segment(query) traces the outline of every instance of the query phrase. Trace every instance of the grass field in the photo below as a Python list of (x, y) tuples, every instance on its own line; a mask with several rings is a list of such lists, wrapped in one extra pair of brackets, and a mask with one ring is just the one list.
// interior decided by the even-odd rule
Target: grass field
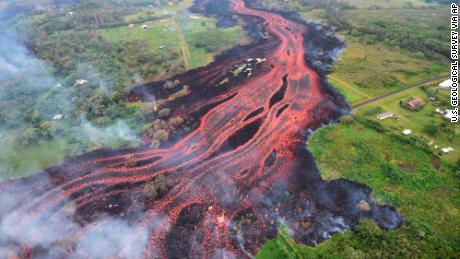
[[(163, 75), (162, 71), (166, 70), (172, 66), (182, 66), (184, 70), (200, 67), (212, 62), (214, 55), (227, 48), (234, 46), (235, 44), (247, 42), (246, 37), (239, 26), (222, 29), (216, 27), (215, 19), (195, 16), (192, 19), (189, 15), (162, 19), (144, 23), (149, 27), (146, 29), (142, 29), (142, 24), (135, 24), (131, 29), (127, 26), (103, 29), (99, 32), (112, 44), (123, 44), (133, 42), (142, 42), (145, 46), (146, 56), (163, 56), (178, 55), (167, 63), (161, 62), (154, 66), (158, 73), (151, 74)], [(211, 51), (196, 44), (197, 40), (202, 39), (209, 30), (215, 31), (220, 40), (216, 48)], [(133, 67), (131, 62), (127, 62), (130, 64), (129, 69), (136, 69), (136, 63)], [(124, 58), (129, 60), (129, 55)]]
[[(380, 122), (384, 127), (392, 133), (400, 134), (403, 129), (408, 129), (412, 130), (414, 136), (423, 137), (429, 142), (433, 141), (431, 145), (432, 150), (439, 153), (439, 148), (449, 147), (447, 146), (453, 147), (455, 151), (441, 157), (447, 161), (453, 163), (460, 157), (460, 126), (454, 126), (449, 122), (443, 119), (435, 110), (437, 107), (444, 108), (443, 106), (428, 100), (428, 95), (420, 88), (414, 88), (383, 99), (376, 102), (370, 105), (364, 106), (354, 110), (354, 113), (360, 115), (376, 107), (381, 107), (385, 111), (389, 111), (394, 113), (396, 118), (391, 118)], [(400, 106), (399, 101), (406, 100), (413, 96), (420, 97), (427, 102), (426, 106), (419, 111), (412, 111)], [(423, 130), (429, 125), (440, 125), (438, 131), (434, 136), (427, 133)], [(449, 127), (456, 131), (453, 137), (446, 136), (442, 129), (447, 127)], [(375, 120), (375, 115), (369, 115), (368, 118)], [(447, 125), (441, 125), (443, 121)], [(433, 147), (438, 146), (438, 149)]]
[(342, 93), (345, 97), (346, 101), (352, 105), (365, 101), (371, 98), (368, 94), (360, 90), (359, 89), (358, 87), (354, 85), (350, 85), (350, 84), (338, 79), (334, 78), (333, 76), (329, 75), (328, 79), (330, 83)]
[[(6, 152), (12, 149), (0, 149), (0, 180), (16, 178), (39, 172), (44, 168), (48, 167), (63, 160), (68, 142), (61, 140), (52, 141), (35, 145), (21, 147), (16, 149), (12, 152)], [(0, 145), (4, 147), (14, 145), (15, 136), (15, 132), (1, 132), (5, 135), (0, 140)]]
[(360, 9), (372, 9), (379, 8), (383, 9), (406, 8), (410, 8), (417, 7), (415, 8), (426, 7), (432, 7), (434, 3), (427, 3), (426, 1), (420, 0), (387, 0), (383, 1), (365, 0), (344, 0), (346, 1), (343, 1), (351, 4), (359, 8)]
[(343, 92), (349, 99), (352, 104), (366, 100), (369, 97), (375, 97), (390, 92), (408, 85), (420, 82), (438, 75), (448, 72), (448, 67), (435, 61), (420, 57), (408, 51), (389, 46), (383, 43), (369, 44), (362, 43), (357, 37), (348, 36), (346, 38), (347, 48), (342, 55), (340, 59), (334, 67), (330, 77), (337, 81), (341, 81), (351, 87), (341, 87)]

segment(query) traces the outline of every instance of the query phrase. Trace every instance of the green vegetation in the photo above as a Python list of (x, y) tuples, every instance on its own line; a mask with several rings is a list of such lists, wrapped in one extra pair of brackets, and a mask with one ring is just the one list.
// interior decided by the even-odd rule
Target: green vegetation
[(362, 42), (357, 38), (352, 36), (347, 38), (347, 48), (335, 66), (330, 76), (335, 79), (340, 80), (347, 83), (350, 87), (343, 89), (345, 96), (353, 96), (349, 101), (354, 104), (364, 101), (370, 97), (375, 97), (393, 91), (402, 87), (423, 81), (448, 71), (448, 67), (437, 62), (426, 59), (403, 49), (399, 49), (382, 43), (367, 44)]
[(336, 65), (331, 75), (332, 83), (340, 89), (350, 103), (354, 104), (364, 101), (370, 97), (374, 97), (402, 87), (409, 84), (413, 84), (448, 72), (447, 59), (450, 50), (449, 43), (449, 10), (449, 6), (415, 0), (399, 1), (394, 0), (382, 1), (359, 0), (335, 1), (302, 0), (298, 1), (283, 1), (259, 0), (256, 4), (268, 8), (279, 8), (285, 10), (291, 10), (300, 12), (303, 18), (334, 26), (347, 43), (347, 48)]
[(411, 258), (417, 257), (430, 258), (440, 257), (444, 258), (459, 256), (460, 216), (458, 209), (460, 205), (460, 175), (458, 166), (445, 164), (428, 151), (418, 147), (416, 141), (391, 133), (383, 133), (370, 129), (357, 118), (349, 120), (338, 125), (326, 127), (315, 133), (309, 141), (309, 146), (317, 159), (322, 176), (327, 179), (345, 178), (369, 185), (374, 191), (374, 199), (379, 202), (393, 204), (404, 215), (405, 225), (396, 231), (382, 231), (372, 222), (364, 221), (354, 230), (339, 234), (315, 248), (294, 244), (285, 230), (281, 230), (279, 237), (268, 242), (262, 249), (258, 258), (367, 258), (371, 257), (388, 258), (398, 257)]
[[(448, 147), (452, 147), (456, 150), (450, 154), (442, 155), (443, 160), (454, 164), (459, 157), (458, 153), (460, 149), (460, 126), (451, 123), (435, 110), (438, 109), (443, 111), (450, 106), (446, 105), (448, 98), (448, 91), (438, 89), (434, 86), (427, 86), (425, 91), (423, 88), (415, 88), (380, 100), (372, 104), (356, 109), (353, 114), (361, 115), (370, 120), (376, 121), (375, 114), (369, 114), (369, 110), (378, 109), (381, 111), (389, 111), (394, 113), (396, 117), (379, 121), (385, 130), (393, 134), (401, 134), (402, 129), (409, 129), (413, 132), (409, 138), (415, 138), (424, 143), (433, 153), (438, 154), (440, 148)], [(400, 106), (399, 101), (406, 100), (413, 96), (418, 96), (427, 102), (426, 106), (419, 111), (412, 111)], [(428, 90), (437, 99), (429, 101)]]

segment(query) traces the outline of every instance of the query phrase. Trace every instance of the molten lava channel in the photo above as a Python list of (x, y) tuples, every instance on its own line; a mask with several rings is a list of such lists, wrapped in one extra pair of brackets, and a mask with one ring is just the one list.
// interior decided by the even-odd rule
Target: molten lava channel
[[(276, 236), (278, 227), (285, 224), (296, 242), (314, 245), (347, 228), (353, 227), (364, 217), (373, 219), (383, 228), (391, 229), (399, 226), (403, 220), (393, 207), (373, 203), (370, 199), (371, 190), (363, 185), (343, 180), (323, 181), (305, 144), (308, 132), (338, 118), (347, 108), (341, 97), (326, 84), (325, 77), (308, 62), (307, 46), (316, 41), (309, 37), (314, 27), (281, 14), (248, 8), (244, 0), (219, 1), (227, 15), (237, 15), (263, 26), (269, 37), (251, 45), (234, 49), (217, 58), (215, 63), (177, 77), (191, 87), (192, 96), (177, 100), (175, 114), (194, 116), (200, 125), (192, 132), (178, 141), (160, 149), (141, 148), (117, 150), (98, 150), (68, 159), (62, 164), (37, 175), (18, 180), (0, 183), (0, 193), (14, 197), (0, 207), (1, 227), (6, 234), (0, 241), (1, 246), (14, 247), (18, 256), (26, 258), (54, 256), (58, 258), (124, 257), (159, 258), (239, 258), (254, 255), (265, 241)], [(225, 86), (217, 86), (229, 74), (224, 71), (248, 57), (264, 56), (267, 60), (249, 77), (235, 79)], [(168, 186), (152, 197), (145, 193), (146, 184), (160, 177), (167, 180)], [(162, 95), (151, 84), (133, 89), (132, 97), (142, 101), (147, 94)], [(113, 234), (124, 236), (131, 249), (117, 237), (103, 232), (111, 228), (126, 230)], [(196, 6), (211, 12), (213, 1), (197, 1)], [(89, 245), (99, 242), (98, 233), (103, 234), (108, 243), (95, 248)], [(125, 162), (128, 157), (137, 161), (136, 166), (127, 166)], [(31, 236), (30, 230), (36, 238), (22, 238), (22, 234)]]

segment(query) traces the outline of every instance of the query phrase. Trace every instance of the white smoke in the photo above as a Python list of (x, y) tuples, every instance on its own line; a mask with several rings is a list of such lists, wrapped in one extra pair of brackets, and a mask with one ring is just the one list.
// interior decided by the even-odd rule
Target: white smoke
[(83, 121), (81, 125), (81, 134), (87, 138), (88, 138), (90, 142), (98, 146), (111, 146), (112, 143), (117, 140), (130, 143), (132, 145), (140, 143), (140, 139), (138, 135), (129, 127), (125, 121), (121, 120), (117, 120), (114, 124), (109, 126), (100, 128), (95, 126), (87, 121)]

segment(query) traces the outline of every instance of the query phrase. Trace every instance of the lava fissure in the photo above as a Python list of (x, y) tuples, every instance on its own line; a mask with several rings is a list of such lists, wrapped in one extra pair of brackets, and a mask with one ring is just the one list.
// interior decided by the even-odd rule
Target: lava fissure
[[(310, 245), (315, 245), (329, 238), (333, 234), (355, 226), (362, 218), (372, 218), (383, 228), (394, 229), (402, 225), (402, 218), (392, 206), (374, 204), (371, 199), (371, 190), (366, 186), (345, 180), (325, 181), (321, 179), (313, 157), (305, 145), (308, 132), (337, 119), (350, 110), (343, 98), (326, 83), (326, 74), (343, 44), (326, 28), (300, 21), (290, 14), (249, 8), (247, 1), (239, 0), (212, 1), (208, 0), (197, 0), (192, 10), (218, 16), (220, 25), (232, 25), (234, 14), (243, 18), (248, 24), (245, 28), (254, 39), (253, 43), (246, 46), (238, 46), (219, 55), (213, 64), (173, 77), (190, 86), (190, 95), (175, 99), (166, 105), (172, 109), (172, 116), (180, 115), (192, 117), (198, 123), (190, 133), (156, 149), (144, 147), (115, 150), (100, 149), (67, 159), (61, 164), (31, 177), (0, 183), (1, 247), (14, 247), (17, 255), (24, 258), (40, 257), (77, 258), (107, 257), (122, 258), (231, 258), (252, 257), (267, 239), (274, 238), (280, 225), (288, 226), (295, 241)], [(155, 82), (134, 88), (126, 100), (149, 101), (153, 98), (170, 96), (171, 91), (159, 86), (165, 82)], [(259, 60), (252, 75), (238, 76), (231, 74), (228, 70), (255, 59)], [(105, 244), (107, 237), (112, 244), (96, 250), (91, 244)]]

